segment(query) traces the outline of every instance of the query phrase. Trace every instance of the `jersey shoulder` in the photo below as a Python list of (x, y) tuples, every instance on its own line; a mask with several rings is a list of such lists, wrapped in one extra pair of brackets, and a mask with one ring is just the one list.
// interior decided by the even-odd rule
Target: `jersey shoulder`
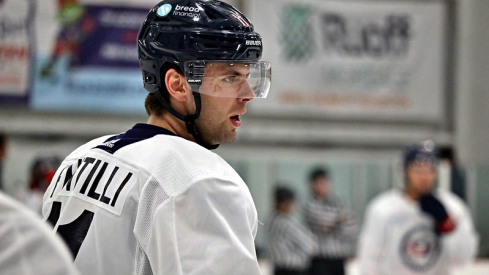
[(118, 157), (131, 163), (146, 171), (161, 184), (166, 193), (171, 196), (175, 196), (184, 192), (193, 184), (200, 181), (213, 180), (241, 183), (242, 180), (232, 167), (218, 155), (195, 143), (180, 137), (167, 135), (158, 135), (148, 139), (134, 144), (118, 151)]
[(93, 139), (86, 143), (80, 146), (73, 151), (64, 159), (63, 163), (69, 162), (67, 163), (69, 163), (77, 160), (83, 157), (93, 148), (98, 145), (102, 143), (113, 135), (105, 135), (107, 136), (103, 136)]
[(402, 193), (398, 190), (394, 189), (382, 193), (372, 199), (372, 200), (368, 207), (368, 211), (377, 214), (377, 215), (382, 214), (388, 215), (390, 213), (396, 211), (403, 202)]

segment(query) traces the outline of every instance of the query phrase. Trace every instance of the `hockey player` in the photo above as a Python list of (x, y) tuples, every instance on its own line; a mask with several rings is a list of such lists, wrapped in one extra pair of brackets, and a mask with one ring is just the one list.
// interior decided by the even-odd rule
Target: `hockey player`
[(434, 189), (437, 172), (437, 159), (434, 149), (434, 145), (431, 141), (427, 141), (422, 144), (408, 147), (404, 154), (404, 173), (405, 185), (403, 190), (392, 190), (380, 195), (371, 202), (366, 212), (365, 221), (360, 238), (358, 255), (362, 274), (448, 274), (452, 266), (467, 263), (476, 256), (478, 238), (473, 226), (469, 211), (460, 199), (447, 191)]
[(270, 87), (271, 71), (270, 62), (260, 61), (262, 50), (261, 37), (242, 13), (226, 3), (212, 0), (169, 0), (161, 2), (151, 9), (140, 30), (138, 38), (139, 57), (145, 89), (149, 92), (145, 104), (149, 118), (147, 124), (137, 124), (125, 133), (97, 138), (78, 148), (63, 161), (44, 197), (43, 215), (67, 242), (75, 259), (75, 265), (85, 274), (260, 274), (254, 243), (258, 222), (256, 209), (247, 186), (231, 166), (209, 149), (234, 140), (247, 104), (256, 97), (266, 97)]

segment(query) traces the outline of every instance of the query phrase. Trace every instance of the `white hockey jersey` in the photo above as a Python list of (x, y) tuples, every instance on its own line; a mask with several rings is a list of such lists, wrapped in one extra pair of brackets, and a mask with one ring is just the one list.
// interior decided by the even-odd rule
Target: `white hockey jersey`
[(0, 274), (7, 275), (80, 275), (73, 264), (72, 258), (66, 246), (59, 237), (51, 234), (52, 228), (45, 224), (38, 215), (25, 207), (25, 206), (0, 192)]
[(181, 138), (162, 128), (146, 124), (137, 124), (127, 132), (116, 136), (98, 138), (82, 146), (69, 155), (61, 165), (44, 197), (43, 216), (54, 224), (54, 228), (67, 242), (75, 258), (75, 264), (83, 274), (160, 274), (260, 274), (254, 244), (258, 224), (257, 213), (249, 190), (237, 173), (219, 156), (199, 145)]
[(476, 255), (478, 243), (478, 237), (474, 229), (470, 213), (461, 200), (451, 193), (440, 190), (434, 193), (444, 205), (448, 213), (455, 221), (457, 226), (454, 231), (439, 237), (434, 234), (433, 219), (421, 211), (418, 203), (405, 197), (401, 190), (393, 190), (380, 195), (374, 199), (367, 210), (363, 227), (360, 237), (358, 254), (361, 274), (380, 275), (436, 274), (443, 275), (449, 274), (450, 267), (470, 262)]

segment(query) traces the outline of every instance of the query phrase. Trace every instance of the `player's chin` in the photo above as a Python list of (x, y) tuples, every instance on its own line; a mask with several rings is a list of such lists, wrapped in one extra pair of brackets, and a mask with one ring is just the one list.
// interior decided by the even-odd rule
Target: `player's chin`
[(236, 131), (237, 130), (233, 129), (229, 132), (225, 134), (227, 135), (221, 137), (221, 142), (219, 143), (230, 143), (236, 140), (236, 135), (237, 137)]

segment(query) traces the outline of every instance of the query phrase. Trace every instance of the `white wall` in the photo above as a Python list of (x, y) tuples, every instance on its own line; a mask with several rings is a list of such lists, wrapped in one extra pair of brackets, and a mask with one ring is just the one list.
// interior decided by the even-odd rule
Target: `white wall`
[(457, 16), (459, 20), (457, 46), (458, 50), (457, 59), (456, 113), (456, 128), (455, 143), (460, 152), (460, 158), (465, 163), (481, 163), (489, 161), (489, 145), (488, 141), (489, 133), (489, 23), (489, 1), (483, 0), (459, 0), (457, 2), (459, 7)]

